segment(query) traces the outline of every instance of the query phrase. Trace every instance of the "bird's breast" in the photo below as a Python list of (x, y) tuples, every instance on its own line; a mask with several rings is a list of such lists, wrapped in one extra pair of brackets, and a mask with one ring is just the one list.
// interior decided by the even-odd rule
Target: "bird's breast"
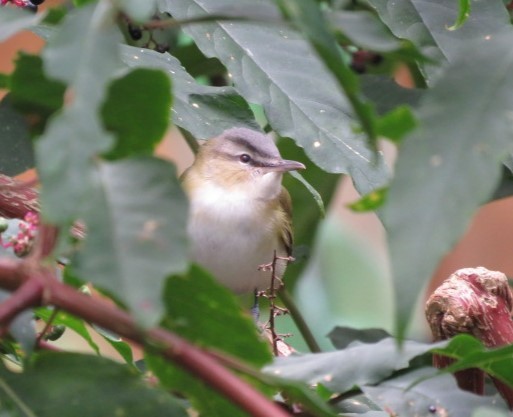
[(197, 190), (190, 197), (190, 214), (188, 228), (188, 232), (191, 243), (191, 255), (194, 260), (212, 272), (216, 278), (237, 293), (250, 292), (255, 288), (264, 289), (269, 286), (270, 278), (270, 273), (259, 271), (259, 266), (271, 262), (275, 250), (281, 255), (285, 253), (276, 229), (276, 219), (273, 215), (273, 211), (269, 204), (253, 198), (246, 192), (230, 192), (213, 186)]

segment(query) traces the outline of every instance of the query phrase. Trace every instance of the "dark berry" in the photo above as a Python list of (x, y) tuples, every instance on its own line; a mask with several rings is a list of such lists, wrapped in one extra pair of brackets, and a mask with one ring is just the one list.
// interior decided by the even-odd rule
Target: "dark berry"
[(38, 5), (42, 5), (40, 4), (44, 3), (45, 0), (30, 0), (30, 1), (32, 4), (37, 6)]
[(134, 40), (138, 40), (142, 38), (142, 32), (140, 28), (136, 26), (129, 24), (128, 27), (128, 31), (130, 35), (130, 37)]

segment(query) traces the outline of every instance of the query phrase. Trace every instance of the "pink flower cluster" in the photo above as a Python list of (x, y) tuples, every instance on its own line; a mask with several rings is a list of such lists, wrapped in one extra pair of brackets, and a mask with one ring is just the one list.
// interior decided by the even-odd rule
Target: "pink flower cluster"
[(5, 248), (12, 247), (15, 254), (20, 257), (24, 256), (30, 252), (34, 242), (39, 224), (39, 215), (34, 212), (28, 212), (25, 216), (23, 220), (20, 220), (18, 233), (10, 237), (8, 242), (3, 243), (0, 235), (0, 243)]

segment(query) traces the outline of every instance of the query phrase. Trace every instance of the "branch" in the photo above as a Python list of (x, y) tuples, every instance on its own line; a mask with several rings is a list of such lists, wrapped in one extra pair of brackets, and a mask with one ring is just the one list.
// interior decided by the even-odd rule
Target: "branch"
[[(200, 378), (251, 415), (259, 417), (290, 417), (288, 413), (251, 386), (233, 374), (215, 360), (205, 351), (193, 345), (176, 335), (162, 328), (155, 328), (148, 330), (141, 329), (130, 315), (124, 311), (100, 299), (93, 298), (80, 293), (55, 279), (44, 279), (44, 289), (43, 296), (40, 300), (42, 305), (52, 305), (97, 325), (107, 329), (129, 340), (142, 347), (158, 347), (156, 352)], [(44, 278), (54, 273), (40, 265), (38, 271), (33, 268), (24, 268), (26, 261), (20, 261), (14, 264), (10, 260), (0, 259), (0, 287), (12, 290), (34, 280), (39, 280), (39, 274)]]
[[(459, 269), (440, 285), (429, 298), (426, 304), (426, 315), (435, 341), (447, 339), (461, 333), (469, 334), (479, 339), (487, 347), (497, 347), (513, 343), (513, 321), (511, 317), (512, 297), (507, 278), (502, 272), (490, 271), (483, 267)], [(474, 370), (469, 370), (462, 373), (455, 373), (459, 386), (482, 395), (482, 372)], [(508, 404), (513, 410), (513, 388), (492, 377), (495, 385)], [(438, 357), (434, 357), (434, 366), (444, 367), (448, 365), (451, 361)]]
[(22, 218), (29, 212), (39, 212), (38, 196), (39, 197), (38, 191), (32, 187), (32, 183), (27, 183), (20, 182), (6, 175), (0, 174), (0, 216), (8, 218)]

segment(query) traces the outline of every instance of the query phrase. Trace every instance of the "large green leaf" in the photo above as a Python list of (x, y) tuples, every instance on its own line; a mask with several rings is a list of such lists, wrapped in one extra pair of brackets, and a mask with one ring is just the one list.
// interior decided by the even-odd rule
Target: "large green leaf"
[[(491, 39), (501, 32), (508, 32), (512, 30), (507, 12), (501, 0), (472, 1), (471, 16), (466, 21), (464, 25), (455, 30), (451, 30), (451, 26), (456, 21), (459, 14), (459, 6), (457, 1), (435, 0), (431, 1), (415, 0), (370, 0), (371, 4), (375, 7), (383, 21), (397, 37), (410, 40), (427, 56), (439, 64), (458, 56), (460, 49), (466, 42)], [(433, 80), (439, 74), (440, 66), (432, 63), (426, 63), (423, 68), (428, 79)]]
[(513, 345), (509, 345), (493, 349), (488, 349), (483, 346), (481, 342), (468, 335), (462, 334), (451, 340), (449, 344), (445, 347), (440, 349), (436, 349), (435, 352), (448, 356), (457, 361), (443, 370), (446, 372), (454, 372), (465, 369), (474, 368), (478, 368), (490, 375), (496, 377), (513, 387), (513, 363), (512, 359)]
[(87, 236), (83, 250), (79, 253), (76, 264), (77, 272), (80, 277), (109, 291), (128, 305), (136, 317), (146, 325), (153, 324), (161, 315), (163, 309), (160, 295), (165, 277), (170, 274), (183, 272), (187, 266), (186, 245), (185, 241), (188, 205), (173, 168), (169, 163), (150, 157), (141, 157), (110, 163), (98, 164), (95, 191), (89, 196), (89, 200), (83, 209), (83, 217), (87, 226)]
[(152, 154), (157, 143), (161, 140), (165, 133), (168, 125), (172, 98), (171, 93), (171, 86), (169, 77), (161, 70), (138, 68), (133, 70), (123, 77), (114, 81), (109, 87), (108, 96), (101, 109), (103, 120), (106, 128), (116, 134), (116, 145), (106, 154), (110, 158), (118, 158), (140, 154)]
[(171, 395), (162, 390), (150, 388), (140, 377), (128, 367), (100, 357), (69, 353), (44, 352), (30, 362), (22, 373), (11, 372), (0, 366), (0, 404), (2, 409), (11, 407), (20, 411), (22, 416), (53, 417), (75, 417), (122, 416), (126, 417), (155, 416), (186, 417), (187, 413)]
[(284, 358), (276, 358), (273, 364), (265, 367), (264, 372), (284, 378), (306, 382), (310, 384), (321, 384), (333, 392), (340, 393), (347, 391), (356, 385), (375, 384), (387, 377), (397, 370), (407, 368), (410, 360), (431, 350), (435, 345), (410, 341), (406, 341), (400, 350), (394, 338), (387, 338), (373, 344), (354, 343), (347, 348), (339, 351), (295, 356)]
[(330, 11), (326, 16), (333, 28), (340, 31), (354, 44), (369, 50), (379, 52), (390, 52), (401, 48), (402, 44), (398, 39), (393, 36), (382, 22), (373, 14), (367, 11)]
[(119, 47), (120, 35), (114, 22), (112, 5), (105, 1), (82, 7), (67, 15), (59, 31), (50, 37), (47, 47), (43, 52), (44, 67), (50, 77), (56, 78), (66, 83), (72, 93), (69, 98), (71, 102), (61, 113), (53, 117), (44, 133), (36, 143), (37, 164), (42, 186), (41, 198), (43, 215), (49, 220), (56, 223), (67, 223), (77, 218), (92, 186), (92, 172), (94, 168), (94, 155), (108, 150), (112, 144), (112, 138), (104, 129), (99, 118), (99, 108), (105, 96), (106, 85), (122, 64), (119, 58)]
[[(243, 313), (236, 299), (230, 291), (216, 283), (210, 275), (194, 265), (187, 274), (172, 276), (167, 280), (164, 295), (166, 311), (162, 326), (198, 344), (226, 352), (244, 361), (258, 367), (270, 361), (271, 357), (269, 346), (259, 336), (254, 322), (248, 313)], [(232, 416), (245, 415), (239, 409), (202, 382), (178, 367), (164, 361), (160, 357), (147, 356), (148, 365), (166, 387), (186, 394), (198, 410), (208, 416)]]
[(334, 35), (327, 27), (327, 22), (316, 2), (312, 0), (277, 0), (276, 2), (285, 17), (293, 23), (296, 28), (301, 31), (319, 56), (326, 67), (332, 74), (351, 105), (352, 111), (366, 135), (369, 143), (373, 149), (377, 147), (376, 116), (373, 106), (362, 97), (359, 87), (358, 77), (350, 68), (341, 55)]
[[(272, 127), (282, 136), (294, 138), (316, 164), (327, 171), (349, 173), (360, 191), (365, 193), (386, 183), (387, 172), (381, 157), (375, 158), (372, 152), (368, 149), (362, 136), (354, 133), (352, 125), (354, 121), (349, 103), (339, 89), (337, 83), (307, 42), (299, 34), (283, 24), (272, 25), (259, 22), (218, 21), (210, 23), (192, 25), (186, 28), (204, 54), (217, 57), (227, 68), (236, 88), (249, 102), (261, 104)], [(231, 7), (258, 6), (253, 1), (215, 0), (160, 0), (160, 8), (179, 19), (195, 17), (215, 12), (220, 13)], [(258, 2), (259, 9), (268, 9), (273, 7), (270, 2)]]
[[(363, 392), (390, 414), (401, 416), (438, 416), (467, 417), (479, 407), (489, 407), (497, 412), (507, 410), (506, 406), (500, 398), (487, 396), (479, 396), (459, 389), (453, 376), (447, 375), (430, 378), (433, 374), (433, 368), (422, 368), (416, 371), (391, 379), (377, 386), (361, 386)], [(416, 382), (427, 377), (428, 379), (412, 386)]]
[(425, 96), (418, 110), (419, 128), (404, 141), (396, 166), (396, 173), (388, 195), (388, 202), (384, 209), (383, 216), (387, 231), (397, 299), (399, 333), (404, 331), (420, 288), (430, 277), (440, 260), (464, 232), (479, 205), (489, 200), (496, 188), (501, 176), (501, 163), (513, 149), (513, 98), (510, 92), (513, 82), (509, 74), (513, 69), (513, 54), (510, 46), (513, 41), (513, 34), (487, 40), (471, 41), (445, 70), (437, 83)]
[(198, 84), (183, 68), (178, 60), (168, 54), (162, 54), (154, 51), (127, 46), (122, 46), (122, 60), (131, 67), (138, 66), (161, 69), (170, 75), (173, 81), (173, 123), (187, 130), (199, 139), (207, 139), (217, 135), (232, 127), (246, 127), (255, 129), (259, 128), (247, 103), (230, 87), (211, 87)]

